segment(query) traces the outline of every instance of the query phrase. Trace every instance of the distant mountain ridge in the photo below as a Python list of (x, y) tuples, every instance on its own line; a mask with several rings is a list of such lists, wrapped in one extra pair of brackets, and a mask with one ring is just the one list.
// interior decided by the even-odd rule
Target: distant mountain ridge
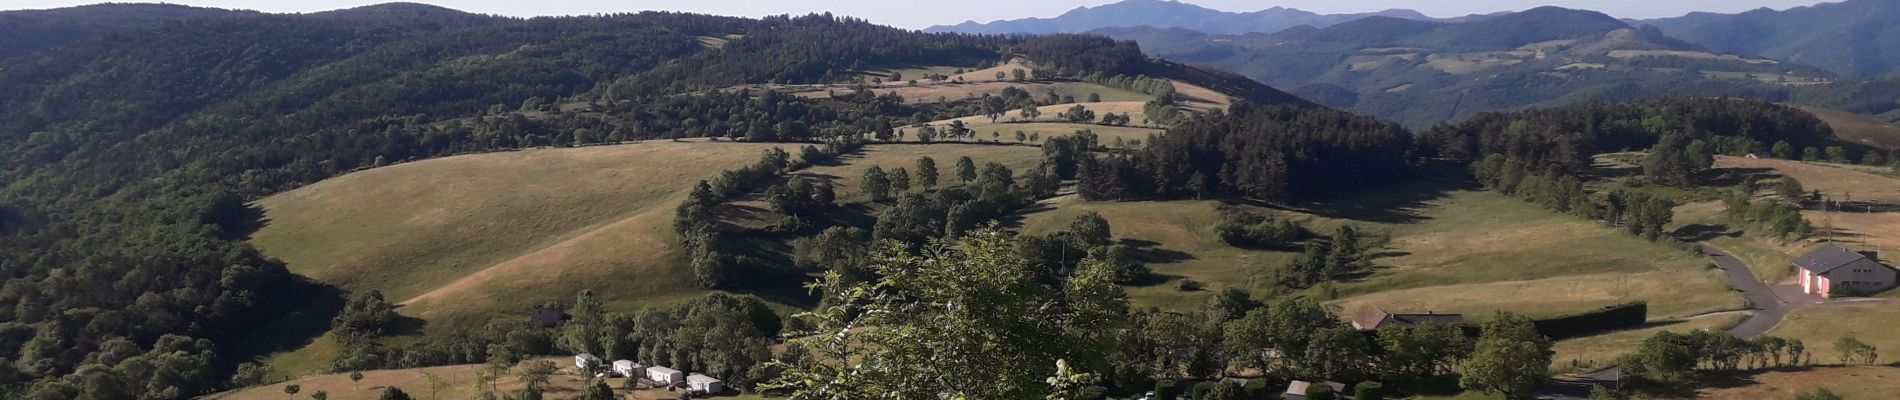
[(1171, 60), (1230, 70), (1321, 103), (1421, 127), (1479, 112), (1602, 100), (1626, 100), (1678, 95), (1731, 95), (1756, 97), (1755, 91), (1779, 91), (1797, 85), (1825, 84), (1835, 74), (1813, 67), (1707, 51), (1706, 47), (1666, 36), (1658, 28), (1639, 28), (1597, 11), (1542, 7), (1468, 22), (1438, 22), (1374, 16), (1320, 28), (1304, 27), (1268, 34), (1215, 35), (1179, 28), (1132, 27), (1098, 29), (1090, 33), (1137, 42), (1146, 52)]
[(1379, 17), (1423, 21), (1439, 20), (1410, 9), (1392, 9), (1370, 13), (1322, 14), (1291, 8), (1275, 7), (1253, 12), (1227, 12), (1170, 0), (1126, 0), (1116, 3), (1093, 7), (1079, 7), (1053, 18), (1028, 18), (980, 23), (969, 21), (960, 24), (934, 26), (924, 29), (928, 32), (999, 34), (1023, 33), (1032, 34), (1065, 33), (1079, 33), (1108, 28), (1148, 26), (1158, 28), (1179, 28), (1213, 34), (1272, 33), (1299, 26), (1325, 27), (1370, 17)]
[(1669, 35), (1702, 45), (1717, 51), (1758, 56), (1824, 68), (1845, 75), (1868, 77), (1888, 76), (1900, 71), (1900, 0), (1850, 0), (1793, 8), (1782, 11), (1763, 8), (1737, 14), (1694, 13), (1680, 17), (1634, 21), (1638, 23), (1656, 26)]
[(164, 4), (114, 4), (110, 3), (53, 9), (8, 11), (0, 13), (0, 59), (11, 58), (82, 40), (107, 31), (148, 26), (169, 22), (206, 18), (258, 15), (254, 12)]

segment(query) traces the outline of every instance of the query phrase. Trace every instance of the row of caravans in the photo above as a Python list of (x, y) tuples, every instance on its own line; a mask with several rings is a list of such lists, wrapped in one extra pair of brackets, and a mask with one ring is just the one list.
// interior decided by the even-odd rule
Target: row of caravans
[(629, 360), (617, 360), (608, 365), (597, 357), (590, 354), (580, 354), (575, 357), (576, 366), (584, 370), (606, 366), (610, 367), (609, 372), (613, 375), (656, 382), (674, 387), (682, 387), (690, 392), (702, 394), (718, 394), (724, 390), (723, 382), (718, 379), (698, 373), (688, 375), (681, 371), (661, 366), (646, 367)]

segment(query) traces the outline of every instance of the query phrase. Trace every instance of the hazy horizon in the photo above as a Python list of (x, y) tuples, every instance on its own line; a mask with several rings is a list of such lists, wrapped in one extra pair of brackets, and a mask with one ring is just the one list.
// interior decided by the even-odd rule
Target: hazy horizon
[[(769, 15), (826, 12), (863, 18), (876, 23), (914, 29), (973, 21), (982, 22), (1033, 17), (1052, 17), (1081, 6), (1097, 6), (1121, 0), (1069, 0), (1028, 2), (997, 0), (969, 0), (944, 9), (919, 10), (937, 3), (918, 2), (905, 6), (894, 6), (886, 2), (870, 0), (788, 0), (765, 3), (753, 1), (705, 1), (691, 2), (644, 0), (615, 2), (595, 0), (555, 0), (539, 2), (525, 2), (502, 0), (411, 0), (470, 12), (524, 17), (596, 14), (660, 10), (754, 17)], [(1669, 1), (1639, 0), (1481, 0), (1420, 2), (1408, 0), (1286, 0), (1268, 1), (1246, 0), (1188, 0), (1183, 2), (1218, 10), (1240, 12), (1256, 11), (1278, 6), (1328, 14), (1369, 12), (1397, 8), (1413, 9), (1433, 17), (1450, 17), (1552, 6), (1596, 10), (1621, 18), (1650, 18), (1673, 17), (1696, 11), (1732, 13), (1765, 7), (1779, 10), (1834, 1), (1802, 0), (1691, 0)], [(184, 0), (163, 3), (281, 13), (317, 12), (391, 2), (370, 0)], [(0, 10), (48, 9), (102, 3), (95, 0), (9, 0)]]

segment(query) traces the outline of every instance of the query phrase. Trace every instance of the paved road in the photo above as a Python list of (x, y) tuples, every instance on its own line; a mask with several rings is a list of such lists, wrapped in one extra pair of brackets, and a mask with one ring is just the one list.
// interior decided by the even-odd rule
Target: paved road
[(1702, 245), (1701, 249), (1719, 268), (1723, 269), (1731, 285), (1743, 293), (1749, 310), (1745, 319), (1730, 329), (1730, 333), (1739, 338), (1747, 339), (1762, 335), (1780, 323), (1792, 307), (1775, 293), (1773, 289), (1759, 280), (1752, 272), (1745, 263), (1728, 253), (1714, 246)]

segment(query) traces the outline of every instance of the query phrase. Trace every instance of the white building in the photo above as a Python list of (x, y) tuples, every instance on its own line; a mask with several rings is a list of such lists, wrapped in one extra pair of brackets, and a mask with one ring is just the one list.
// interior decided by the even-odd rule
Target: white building
[(664, 384), (672, 384), (680, 382), (685, 379), (685, 375), (680, 371), (665, 367), (657, 366), (646, 368), (646, 379)]
[(594, 372), (589, 369), (596, 369), (602, 366), (603, 364), (601, 359), (591, 354), (583, 353), (575, 356), (575, 360), (576, 366), (585, 372)]
[(636, 377), (644, 373), (644, 368), (640, 365), (629, 360), (618, 360), (613, 362), (612, 367), (612, 372), (617, 375), (624, 377)]
[(723, 389), (722, 381), (705, 375), (695, 373), (686, 378), (688, 390), (708, 394), (715, 394), (720, 393)]

